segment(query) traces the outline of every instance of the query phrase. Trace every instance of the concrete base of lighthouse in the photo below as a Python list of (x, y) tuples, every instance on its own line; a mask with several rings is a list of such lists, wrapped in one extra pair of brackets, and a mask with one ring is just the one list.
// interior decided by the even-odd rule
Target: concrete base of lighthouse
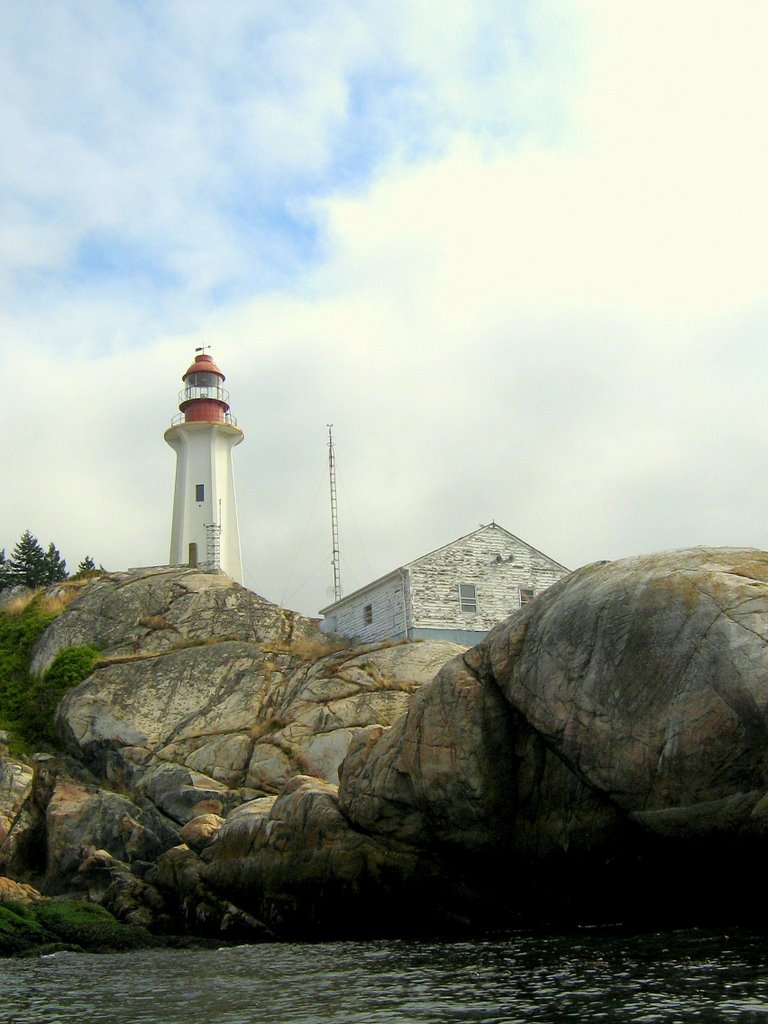
[(165, 440), (175, 451), (177, 456), (170, 552), (170, 564), (177, 565), (196, 563), (203, 570), (212, 571), (221, 570), (238, 582), (243, 583), (243, 571), (231, 454), (232, 448), (243, 440), (243, 432), (235, 425), (225, 422), (183, 422), (169, 428), (164, 435)]

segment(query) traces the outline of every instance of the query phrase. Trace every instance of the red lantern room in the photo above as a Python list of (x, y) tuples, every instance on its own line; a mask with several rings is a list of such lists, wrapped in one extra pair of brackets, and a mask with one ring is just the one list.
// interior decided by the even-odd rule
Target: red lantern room
[(233, 419), (229, 412), (229, 393), (221, 386), (226, 377), (214, 362), (211, 356), (202, 351), (198, 351), (195, 360), (182, 377), (185, 387), (179, 396), (179, 409), (184, 415), (184, 422), (232, 423)]

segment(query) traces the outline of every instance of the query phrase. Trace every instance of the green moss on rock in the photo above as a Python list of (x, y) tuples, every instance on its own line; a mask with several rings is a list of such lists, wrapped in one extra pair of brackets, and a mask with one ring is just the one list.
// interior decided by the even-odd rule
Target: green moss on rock
[(136, 949), (155, 942), (150, 933), (139, 927), (120, 924), (103, 906), (83, 901), (69, 900), (53, 900), (36, 905), (33, 909), (38, 923), (59, 940), (71, 944), (77, 944), (90, 951)]
[(37, 921), (30, 907), (19, 904), (4, 903), (0, 905), (0, 955), (6, 956), (24, 953), (48, 941), (50, 937), (46, 931)]
[(8, 903), (0, 904), (0, 955), (39, 955), (60, 950), (95, 952), (125, 951), (159, 945), (159, 940), (141, 927), (123, 925), (101, 906), (84, 901), (63, 899), (28, 905)]

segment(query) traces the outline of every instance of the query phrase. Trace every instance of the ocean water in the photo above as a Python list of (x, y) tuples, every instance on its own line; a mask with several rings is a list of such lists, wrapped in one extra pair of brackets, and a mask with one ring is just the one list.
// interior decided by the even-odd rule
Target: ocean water
[(612, 1022), (768, 1021), (768, 934), (687, 930), (632, 936), (588, 931), (558, 936), (515, 936), (496, 941), (269, 944), (204, 951), (156, 951), (101, 955), (61, 954), (29, 960), (0, 960), (0, 1021), (15, 1024), (77, 1022), (81, 1024), (209, 1024), (362, 1024), (393, 1024), (467, 1022), (506, 1024), (529, 1022), (597, 1021)]

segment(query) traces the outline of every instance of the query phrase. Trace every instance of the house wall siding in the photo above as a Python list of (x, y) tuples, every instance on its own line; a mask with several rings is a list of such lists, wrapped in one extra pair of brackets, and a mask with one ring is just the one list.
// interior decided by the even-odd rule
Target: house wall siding
[[(410, 599), (412, 606), (411, 625), (415, 628), (455, 629), (485, 632), (520, 608), (520, 588), (531, 588), (537, 594), (565, 575), (565, 569), (500, 528), (488, 527), (457, 541), (410, 564)], [(459, 599), (459, 583), (475, 584), (477, 611), (462, 612)]]
[[(402, 576), (397, 575), (383, 580), (379, 585), (370, 587), (362, 594), (340, 603), (332, 610), (335, 621), (333, 631), (362, 643), (373, 643), (388, 638), (400, 639), (405, 637), (404, 601)], [(366, 624), (364, 610), (367, 605), (371, 605), (372, 615), (372, 623)]]
[[(530, 588), (535, 596), (567, 574), (568, 570), (500, 527), (490, 524), (416, 560), (324, 610), (325, 619), (321, 626), (323, 633), (334, 632), (361, 643), (392, 639), (444, 637), (471, 645), (521, 606), (521, 588)], [(474, 585), (476, 592), (476, 611), (462, 611), (458, 589), (461, 583)], [(371, 605), (372, 622), (365, 622), (365, 607)]]

